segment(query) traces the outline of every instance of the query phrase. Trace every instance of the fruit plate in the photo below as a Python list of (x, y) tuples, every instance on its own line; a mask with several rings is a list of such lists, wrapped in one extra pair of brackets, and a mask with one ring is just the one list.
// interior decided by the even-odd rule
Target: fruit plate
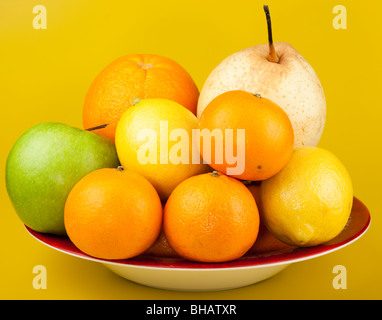
[(35, 238), (44, 244), (57, 250), (76, 257), (101, 263), (118, 275), (131, 281), (148, 286), (165, 289), (194, 291), (217, 290), (223, 290), (241, 287), (253, 284), (271, 277), (293, 263), (318, 257), (340, 249), (359, 239), (367, 230), (370, 224), (370, 214), (366, 206), (358, 199), (354, 198), (352, 212), (344, 229), (336, 238), (324, 244), (312, 247), (286, 249), (253, 255), (248, 255), (233, 261), (221, 263), (199, 263), (179, 259), (159, 258), (144, 256), (139, 256), (131, 259), (119, 260), (106, 260), (92, 257), (82, 252), (70, 241), (68, 237), (58, 236), (36, 232), (27, 227), (27, 231)]

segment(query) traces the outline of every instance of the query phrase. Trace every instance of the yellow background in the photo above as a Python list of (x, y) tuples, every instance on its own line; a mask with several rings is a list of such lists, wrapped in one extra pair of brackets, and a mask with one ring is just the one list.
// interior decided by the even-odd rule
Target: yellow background
[[(5, 189), (4, 172), (6, 158), (14, 142), (27, 129), (38, 122), (57, 121), (80, 127), (83, 101), (89, 85), (100, 70), (114, 59), (127, 53), (154, 53), (172, 58), (185, 67), (193, 77), (200, 90), (209, 73), (223, 58), (241, 49), (267, 41), (265, 17), (262, 9), (263, 1), (247, 0), (161, 0), (111, 0), (105, 1), (83, 0), (1, 0), (0, 5), (0, 106), (1, 110), (0, 207), (1, 282), (0, 299), (381, 299), (382, 277), (381, 159), (382, 135), (381, 75), (382, 71), (381, 46), (382, 23), (380, 17), (382, 6), (379, 1), (343, 1), (339, 3), (331, 0), (303, 1), (269, 1), (275, 41), (289, 41), (311, 64), (321, 80), (327, 98), (327, 123), (319, 145), (335, 153), (348, 169), (354, 183), (355, 195), (367, 205), (372, 215), (372, 226), (360, 240), (341, 250), (319, 258), (294, 264), (269, 280), (243, 288), (217, 292), (193, 293), (168, 291), (150, 288), (133, 283), (116, 276), (100, 264), (71, 257), (46, 247), (29, 236), (11, 206)], [(348, 30), (335, 30), (332, 25), (333, 16), (332, 9), (337, 4), (346, 5)], [(47, 10), (47, 30), (34, 30), (32, 24), (33, 16), (32, 10), (35, 5), (45, 5)], [(32, 284), (34, 266), (42, 264), (47, 268), (47, 290), (34, 290)], [(334, 265), (345, 265), (347, 272), (347, 290), (335, 290), (332, 285)]]

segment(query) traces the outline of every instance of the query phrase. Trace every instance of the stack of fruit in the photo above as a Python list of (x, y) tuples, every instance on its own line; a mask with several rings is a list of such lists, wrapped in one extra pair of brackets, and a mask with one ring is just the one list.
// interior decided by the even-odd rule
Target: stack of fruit
[(200, 93), (191, 77), (179, 64), (165, 57), (147, 54), (130, 54), (113, 61), (95, 78), (87, 93), (83, 110), (84, 130), (57, 123), (43, 123), (30, 128), (17, 140), (8, 157), (6, 167), (6, 186), (15, 210), (24, 224), (35, 231), (68, 237), (82, 251), (92, 256), (105, 259), (128, 259), (142, 254), (160, 257), (175, 257), (202, 262), (221, 262), (237, 259), (245, 255), (299, 246), (314, 246), (331, 240), (342, 231), (350, 214), (353, 201), (352, 184), (346, 169), (332, 153), (317, 147), (325, 124), (326, 107), (323, 89), (313, 69), (293, 47), (286, 43), (273, 43), (268, 9), (265, 5), (268, 23), (269, 43), (245, 49), (227, 58), (212, 71)]

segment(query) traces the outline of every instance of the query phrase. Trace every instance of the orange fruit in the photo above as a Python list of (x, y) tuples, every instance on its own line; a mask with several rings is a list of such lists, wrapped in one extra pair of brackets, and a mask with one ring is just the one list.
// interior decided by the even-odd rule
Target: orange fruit
[(189, 260), (204, 262), (222, 262), (237, 259), (244, 255), (256, 240), (259, 224), (258, 210), (254, 198), (247, 188), (240, 181), (214, 171), (213, 173), (207, 173), (191, 177), (185, 180), (177, 186), (170, 196), (165, 206), (163, 223), (165, 235), (171, 247), (182, 257)]
[(261, 197), (260, 189), (261, 191), (261, 183), (254, 183), (247, 186), (248, 190), (251, 192), (254, 197), (259, 211), (260, 219), (259, 232), (256, 240), (253, 246), (248, 250), (247, 255), (264, 253), (277, 251), (287, 249), (294, 248), (289, 245), (282, 242), (272, 235), (272, 234), (267, 228), (263, 222), (261, 218), (262, 214)]
[(162, 222), (162, 206), (158, 195), (153, 186), (143, 177), (133, 172), (119, 169), (105, 168), (91, 172), (79, 181), (70, 192), (65, 205), (64, 220), (67, 233), (72, 242), (83, 252), (92, 256), (105, 259), (125, 259), (133, 257), (142, 253), (154, 243), (160, 231)]
[(100, 129), (95, 131), (114, 141), (116, 127), (121, 116), (126, 109), (133, 105), (135, 98), (145, 99), (148, 98), (163, 98), (175, 101), (196, 114), (197, 102), (199, 95), (199, 90), (190, 75), (184, 68), (174, 61), (168, 58), (157, 55), (149, 54), (127, 54), (113, 61), (100, 72), (93, 81), (88, 90), (83, 108), (83, 125), (85, 129), (91, 128), (107, 124), (105, 128)]
[(159, 235), (159, 236), (152, 246), (144, 252), (145, 255), (164, 258), (179, 258), (179, 255), (173, 250), (169, 244), (165, 235), (163, 229), (162, 229)]
[[(179, 256), (170, 246), (164, 233), (163, 226), (163, 222), (162, 225), (160, 233), (158, 237), (152, 246), (147, 249), (144, 253), (144, 255), (156, 257), (167, 258), (179, 258)], [(165, 203), (163, 201), (162, 203), (162, 209), (164, 209), (164, 207)]]
[[(219, 134), (214, 138), (206, 139), (202, 136), (200, 140), (200, 152), (206, 162), (216, 170), (243, 180), (257, 181), (267, 179), (281, 170), (291, 157), (294, 145), (294, 137), (293, 128), (288, 116), (283, 109), (268, 99), (240, 90), (226, 92), (213, 99), (204, 110), (199, 120), (199, 127), (201, 134), (205, 128), (211, 133), (216, 129)], [(233, 129), (233, 140), (226, 139), (227, 129)], [(237, 157), (236, 162), (232, 164), (232, 160), (226, 157), (227, 152)], [(239, 129), (242, 133), (244, 128), (245, 139), (239, 141)], [(206, 155), (206, 150), (210, 150), (210, 159)], [(236, 169), (232, 174), (227, 170)], [(226, 151), (231, 148), (231, 152)]]

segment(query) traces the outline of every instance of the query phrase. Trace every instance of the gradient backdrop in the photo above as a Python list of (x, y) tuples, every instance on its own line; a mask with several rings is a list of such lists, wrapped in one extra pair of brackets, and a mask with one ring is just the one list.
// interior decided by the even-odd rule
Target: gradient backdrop
[[(1, 115), (0, 192), (1, 299), (381, 299), (382, 275), (382, 206), (381, 202), (382, 160), (382, 110), (381, 97), (382, 49), (380, 35), (382, 31), (380, 15), (382, 4), (375, 1), (344, 1), (340, 3), (330, 0), (302, 1), (292, 0), (288, 1), (224, 0), (161, 0), (113, 0), (103, 1), (81, 0), (0, 0), (0, 101)], [(194, 293), (167, 291), (142, 286), (120, 278), (99, 264), (75, 258), (48, 248), (32, 238), (26, 231), (12, 208), (5, 189), (4, 172), (6, 158), (14, 142), (28, 128), (40, 122), (56, 121), (82, 127), (82, 107), (86, 92), (92, 80), (102, 68), (119, 56), (129, 53), (154, 53), (172, 58), (187, 69), (201, 89), (208, 74), (225, 57), (244, 48), (266, 42), (267, 38), (263, 4), (269, 4), (272, 17), (274, 40), (290, 42), (308, 61), (316, 71), (323, 85), (327, 100), (327, 123), (319, 145), (335, 153), (347, 168), (352, 178), (356, 195), (368, 206), (372, 217), (371, 227), (361, 239), (341, 250), (322, 257), (292, 265), (271, 279), (245, 288), (216, 292)], [(35, 290), (31, 284), (34, 276), (32, 272), (34, 265), (44, 265), (47, 270), (47, 290)], [(340, 264), (347, 268), (347, 290), (335, 290), (332, 285), (334, 266)], [(333, 29), (333, 7), (339, 3), (347, 8), (347, 30)], [(34, 30), (32, 23), (34, 16), (33, 7), (37, 5), (44, 5), (47, 10), (47, 30)]]

